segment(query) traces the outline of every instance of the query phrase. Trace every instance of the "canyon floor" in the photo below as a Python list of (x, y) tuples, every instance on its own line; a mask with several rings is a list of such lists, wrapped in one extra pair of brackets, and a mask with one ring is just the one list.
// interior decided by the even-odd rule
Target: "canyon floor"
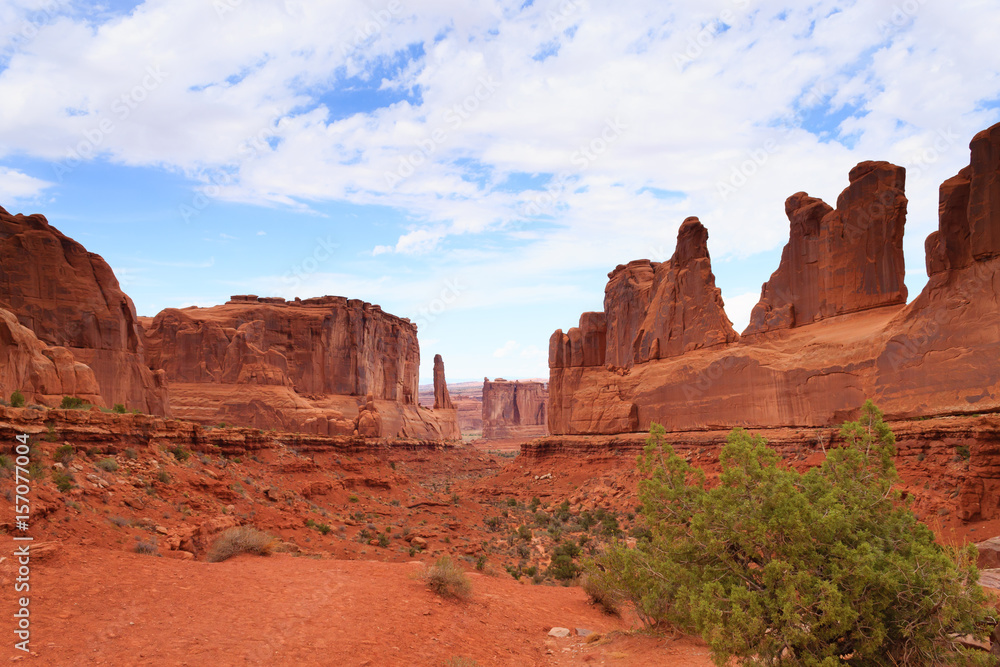
[[(37, 549), (31, 565), (32, 654), (24, 655), (5, 645), (0, 659), (63, 665), (207, 665), (282, 664), (309, 665), (711, 665), (706, 646), (696, 638), (649, 632), (634, 618), (605, 615), (578, 586), (565, 584), (547, 572), (553, 549), (568, 540), (583, 545), (578, 562), (614, 536), (629, 537), (637, 527), (635, 451), (600, 450), (561, 456), (518, 454), (517, 442), (476, 443), (423, 449), (379, 447), (367, 452), (303, 451), (282, 445), (230, 455), (157, 445), (74, 446), (72, 442), (41, 440), (36, 444), (32, 534)], [(916, 494), (923, 519), (946, 541), (978, 541), (1000, 533), (998, 522), (964, 523), (956, 517), (957, 491), (935, 484), (967, 469), (969, 461), (951, 451), (929, 452), (899, 464), (905, 488)], [(247, 524), (277, 537), (278, 552), (266, 557), (242, 555), (221, 563), (205, 562), (206, 549), (221, 530)], [(448, 600), (433, 594), (418, 577), (425, 567), (447, 553), (469, 573), (473, 589), (468, 601)], [(0, 553), (0, 587), (12, 591), (17, 569), (10, 553)], [(801, 450), (785, 459), (797, 468), (817, 464), (823, 452)], [(710, 475), (717, 470), (717, 448), (689, 454)], [(0, 494), (0, 517), (14, 516), (9, 496)], [(15, 601), (5, 594), (1, 614), (10, 619)], [(549, 637), (552, 627), (570, 628), (570, 638)], [(3, 487), (12, 487), (11, 471), (0, 467)], [(576, 634), (577, 627), (592, 632), (590, 641)]]

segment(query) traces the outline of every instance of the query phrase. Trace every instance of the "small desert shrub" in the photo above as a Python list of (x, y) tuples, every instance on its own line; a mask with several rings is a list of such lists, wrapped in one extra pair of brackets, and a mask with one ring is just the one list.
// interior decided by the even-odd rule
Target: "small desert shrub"
[(475, 660), (459, 656), (453, 656), (444, 663), (444, 667), (479, 667), (479, 663)]
[(115, 459), (111, 458), (105, 458), (100, 461), (96, 464), (98, 468), (107, 472), (113, 472), (118, 471), (119, 467)]
[(242, 553), (249, 553), (264, 556), (270, 555), (274, 549), (276, 539), (263, 532), (248, 526), (241, 526), (226, 530), (213, 542), (206, 557), (207, 562), (220, 562)]
[(481, 554), (477, 559), (476, 564), (476, 570), (481, 572), (484, 571), (487, 563), (487, 557), (485, 554)]
[(348, 497), (349, 502), (355, 503), (359, 502), (359, 498), (356, 494), (352, 494)]
[(118, 414), (126, 414), (127, 410), (123, 404), (115, 404), (113, 407), (112, 412)]
[(449, 556), (441, 556), (434, 565), (426, 569), (423, 575), (423, 579), (432, 591), (444, 597), (450, 597), (458, 599), (468, 598), (471, 593), (471, 584), (466, 574), (453, 562)]
[(14, 469), (14, 460), (9, 456), (0, 454), (0, 468), (7, 469)]
[(69, 444), (65, 444), (58, 447), (53, 455), (53, 459), (58, 462), (67, 465), (73, 458), (75, 454), (75, 448)]
[(134, 552), (138, 554), (151, 555), (158, 555), (158, 547), (155, 535), (150, 541), (140, 541), (135, 544), (134, 548)]
[(74, 488), (75, 484), (74, 485), (75, 478), (70, 474), (63, 471), (53, 471), (52, 478), (59, 491), (64, 493), (69, 491)]
[(19, 390), (15, 390), (10, 397), (10, 406), (15, 408), (19, 408), (24, 407), (26, 401), (25, 397)]
[(965, 445), (960, 445), (956, 447), (956, 453), (958, 457), (965, 460), (969, 460), (971, 457), (971, 452), (969, 447)]
[(83, 399), (76, 397), (64, 396), (59, 407), (62, 409), (83, 409), (87, 405)]
[(114, 525), (120, 527), (127, 527), (133, 525), (133, 521), (131, 519), (119, 516), (114, 516), (109, 518), (109, 521)]
[(553, 553), (548, 573), (549, 574), (559, 580), (566, 581), (573, 579), (579, 574), (580, 568), (574, 561), (580, 554), (580, 548), (575, 542), (567, 540), (556, 548)]
[(160, 470), (157, 475), (158, 481), (164, 484), (170, 484), (171, 479), (168, 473), (164, 470)]
[(378, 535), (378, 545), (382, 548), (386, 548), (390, 545), (390, 540), (388, 535), (383, 533)]
[(124, 452), (126, 458), (132, 460), (136, 460), (138, 457), (136, 450), (133, 448), (126, 448)]
[(498, 517), (489, 517), (483, 521), (490, 532), (497, 532), (501, 529), (503, 524), (502, 520)]
[(191, 452), (184, 448), (179, 445), (167, 449), (179, 462), (183, 462), (187, 460), (191, 456)]
[(613, 589), (607, 586), (597, 578), (590, 576), (584, 576), (582, 579), (582, 587), (592, 603), (597, 605), (607, 614), (616, 616), (620, 615), (621, 595)]

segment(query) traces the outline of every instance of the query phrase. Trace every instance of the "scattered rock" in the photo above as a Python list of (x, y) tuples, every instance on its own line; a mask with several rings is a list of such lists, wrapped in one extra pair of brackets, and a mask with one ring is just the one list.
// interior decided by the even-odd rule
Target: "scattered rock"
[(571, 632), (568, 628), (554, 627), (549, 631), (548, 635), (552, 637), (559, 638), (566, 638), (570, 636)]

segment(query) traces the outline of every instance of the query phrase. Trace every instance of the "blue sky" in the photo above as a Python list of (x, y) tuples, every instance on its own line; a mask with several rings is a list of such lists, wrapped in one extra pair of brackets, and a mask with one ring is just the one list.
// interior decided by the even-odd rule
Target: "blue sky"
[(634, 258), (668, 259), (683, 218), (697, 214), (708, 228), (715, 272), (731, 317), (741, 330), (788, 237), (783, 200), (800, 189), (834, 203), (854, 163), (881, 158), (907, 167), (910, 208), (905, 244), (911, 299), (924, 284), (923, 238), (936, 226), (937, 185), (967, 163), (971, 135), (1000, 120), (999, 6), (987, 1), (782, 2), (737, 0), (599, 3), (580, 0), (455, 1), (157, 0), (95, 4), (58, 0), (2, 0), (0, 16), (0, 204), (12, 212), (37, 212), (110, 262), (141, 314), (153, 315), (162, 308), (218, 304), (241, 292), (290, 297), (333, 294), (368, 300), (419, 322), (425, 383), (434, 353), (444, 354), (450, 380), (545, 377), (548, 336), (575, 325), (581, 312), (601, 309), (607, 272)]

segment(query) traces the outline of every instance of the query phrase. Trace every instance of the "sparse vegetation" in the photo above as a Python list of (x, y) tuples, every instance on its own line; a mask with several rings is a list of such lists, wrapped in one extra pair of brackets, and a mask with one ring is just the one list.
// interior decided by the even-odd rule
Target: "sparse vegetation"
[(52, 473), (52, 479), (59, 491), (65, 493), (73, 489), (75, 485), (75, 479), (72, 474), (66, 471), (54, 471)]
[(422, 576), (429, 588), (434, 592), (444, 597), (459, 599), (467, 599), (471, 593), (471, 584), (467, 575), (462, 570), (448, 555), (439, 558), (433, 566), (427, 568)]
[(75, 455), (75, 448), (70, 444), (65, 444), (58, 447), (53, 454), (53, 459), (57, 462), (67, 465), (71, 462)]
[(158, 555), (158, 546), (156, 537), (152, 536), (149, 541), (145, 541), (141, 540), (136, 543), (134, 547), (134, 552), (138, 554), (151, 555)]
[(122, 404), (115, 404), (112, 409), (112, 412), (118, 414), (126, 414), (127, 412), (126, 407)]
[(116, 460), (112, 458), (105, 458), (100, 461), (96, 464), (98, 468), (107, 472), (114, 472), (118, 470), (119, 466)]
[(213, 542), (206, 556), (206, 562), (220, 562), (243, 553), (248, 553), (263, 556), (269, 555), (273, 552), (276, 540), (268, 534), (248, 526), (241, 526), (227, 529)]
[(82, 409), (89, 408), (89, 405), (82, 398), (68, 396), (64, 396), (60, 405), (60, 409)]
[(137, 453), (135, 449), (130, 447), (125, 449), (124, 452), (125, 457), (131, 460), (136, 460), (138, 457)]
[(10, 406), (14, 408), (21, 408), (25, 406), (26, 401), (25, 397), (20, 390), (14, 390), (10, 396)]
[(185, 448), (179, 445), (171, 447), (166, 450), (173, 455), (177, 461), (182, 462), (182, 463), (188, 460), (191, 456), (191, 452)]

